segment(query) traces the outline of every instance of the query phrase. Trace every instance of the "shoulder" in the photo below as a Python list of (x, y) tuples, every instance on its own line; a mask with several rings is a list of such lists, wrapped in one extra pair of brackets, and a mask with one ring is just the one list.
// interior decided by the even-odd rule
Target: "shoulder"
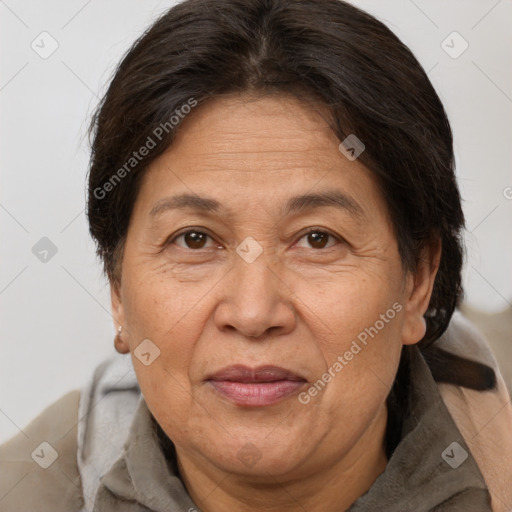
[(480, 391), (445, 383), (438, 384), (439, 391), (450, 413), (467, 443), (479, 467), (491, 493), (494, 512), (506, 512), (512, 510), (512, 409), (510, 396), (496, 360), (489, 344), (480, 332), (460, 313), (456, 311), (445, 334), (437, 342), (445, 351), (485, 364), (494, 370), (496, 377), (496, 387), (490, 390)]
[(37, 511), (68, 512), (77, 512), (82, 508), (83, 503), (80, 478), (77, 465), (77, 441), (78, 407), (81, 393), (76, 390), (66, 394), (48, 407), (27, 426), (15, 436), (0, 446), (0, 462), (2, 477), (0, 481), (1, 512)]

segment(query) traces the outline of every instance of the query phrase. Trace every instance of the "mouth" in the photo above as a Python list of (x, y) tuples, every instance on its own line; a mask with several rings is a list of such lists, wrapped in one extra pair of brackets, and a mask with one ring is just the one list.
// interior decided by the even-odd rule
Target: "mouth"
[(225, 368), (209, 377), (207, 381), (218, 393), (237, 405), (255, 407), (260, 407), (275, 404), (296, 393), (308, 380), (293, 372), (280, 367), (270, 365), (253, 368), (242, 365), (233, 365)]

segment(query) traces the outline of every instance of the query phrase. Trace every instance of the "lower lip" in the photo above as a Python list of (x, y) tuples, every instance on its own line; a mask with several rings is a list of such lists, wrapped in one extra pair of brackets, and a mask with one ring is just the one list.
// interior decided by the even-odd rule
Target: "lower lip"
[(264, 406), (274, 404), (297, 392), (306, 383), (303, 381), (284, 380), (272, 382), (251, 383), (227, 381), (215, 381), (211, 380), (210, 382), (217, 391), (238, 405), (258, 407), (256, 406)]

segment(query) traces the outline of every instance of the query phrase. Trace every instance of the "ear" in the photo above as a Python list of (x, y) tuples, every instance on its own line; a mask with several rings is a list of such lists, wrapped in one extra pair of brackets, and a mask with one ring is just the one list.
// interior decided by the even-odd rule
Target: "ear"
[(111, 301), (111, 305), (112, 313), (116, 330), (116, 334), (114, 344), (116, 350), (120, 353), (125, 354), (129, 352), (129, 345), (127, 339), (127, 335), (126, 328), (120, 335), (117, 328), (126, 326), (124, 310), (121, 298), (120, 283), (110, 281)]
[(404, 298), (405, 306), (404, 320), (402, 330), (402, 342), (406, 345), (411, 345), (420, 341), (426, 333), (426, 323), (424, 315), (428, 308), (434, 284), (435, 279), (440, 263), (442, 247), (441, 242), (438, 238), (422, 251), (421, 258), (414, 272), (408, 272), (406, 279)]

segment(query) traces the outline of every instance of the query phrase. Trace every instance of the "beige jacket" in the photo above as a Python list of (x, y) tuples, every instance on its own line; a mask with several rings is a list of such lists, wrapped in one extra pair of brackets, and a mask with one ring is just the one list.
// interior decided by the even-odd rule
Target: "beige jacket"
[[(131, 503), (138, 500), (135, 488), (140, 488), (155, 469), (154, 480), (158, 481), (167, 469), (159, 448), (153, 441), (151, 417), (143, 400), (139, 402), (124, 453), (103, 477), (96, 496), (84, 492), (77, 459), (77, 426), (87, 419), (78, 417), (80, 391), (72, 391), (44, 411), (22, 432), (0, 447), (0, 512), (79, 512), (93, 507), (104, 512), (142, 510), (188, 511), (193, 504), (178, 478), (170, 474), (152, 488), (154, 494), (146, 504), (140, 499), (139, 506)], [(459, 502), (465, 508), (439, 507), (434, 510), (489, 511), (485, 498), (490, 492), (493, 512), (512, 512), (512, 409), (509, 396), (494, 357), (485, 341), (458, 313), (452, 321), (448, 330), (437, 343), (447, 350), (493, 367), (497, 375), (497, 386), (495, 390), (481, 392), (446, 384), (437, 384), (444, 410), (449, 411), (454, 427), (450, 434), (468, 449), (470, 456), (463, 466), (469, 489), (475, 489)], [(389, 488), (388, 467), (370, 489), (379, 498), (377, 487)], [(447, 471), (438, 485), (430, 483), (429, 495), (433, 494), (455, 474)], [(418, 510), (418, 506), (413, 504), (415, 496), (406, 497), (412, 508), (393, 508), (392, 502), (386, 509), (383, 501), (381, 510)], [(363, 506), (370, 501), (364, 496), (354, 506), (355, 511), (373, 509)], [(428, 373), (428, 367), (419, 356), (416, 371)], [(165, 503), (166, 498), (177, 506), (159, 506), (151, 501)], [(145, 466), (148, 457), (157, 465)], [(126, 468), (131, 465), (140, 466), (131, 472)], [(430, 414), (428, 420), (435, 426), (435, 418)], [(392, 458), (389, 465), (389, 472), (393, 471)], [(174, 495), (164, 496), (171, 488)], [(423, 384), (428, 387), (426, 379)]]

